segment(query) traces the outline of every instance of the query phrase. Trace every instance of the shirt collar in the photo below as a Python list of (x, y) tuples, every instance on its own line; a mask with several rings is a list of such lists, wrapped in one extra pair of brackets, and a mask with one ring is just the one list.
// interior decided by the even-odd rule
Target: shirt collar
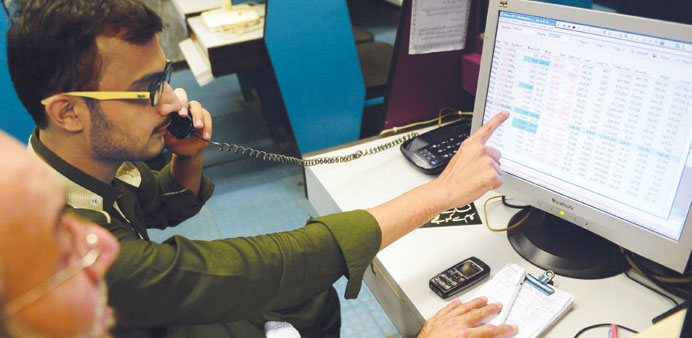
[[(74, 207), (93, 210), (101, 212), (110, 210), (120, 195), (119, 190), (108, 184), (104, 183), (73, 166), (62, 159), (44, 145), (39, 138), (39, 129), (35, 128), (31, 136), (29, 144), (29, 150), (42, 160), (55, 174), (63, 188), (66, 190), (68, 203)], [(116, 174), (116, 179), (135, 187), (139, 187), (141, 180), (141, 174), (135, 165), (130, 162), (124, 162), (118, 170)]]

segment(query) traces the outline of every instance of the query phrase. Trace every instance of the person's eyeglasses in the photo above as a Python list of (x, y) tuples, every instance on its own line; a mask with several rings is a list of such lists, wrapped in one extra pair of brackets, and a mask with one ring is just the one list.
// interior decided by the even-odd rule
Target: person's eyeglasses
[(11, 317), (29, 305), (33, 303), (48, 293), (53, 289), (65, 282), (83, 270), (92, 266), (97, 260), (100, 255), (100, 251), (96, 246), (98, 239), (97, 235), (93, 233), (89, 233), (86, 237), (86, 242), (91, 248), (83, 257), (69, 265), (30, 290), (6, 303), (4, 311), (7, 317)]
[[(167, 59), (164, 70), (159, 79), (151, 85), (148, 91), (144, 91), (140, 92), (134, 91), (112, 92), (108, 91), (87, 91), (69, 92), (61, 93), (64, 95), (83, 97), (99, 100), (133, 99), (150, 99), (151, 106), (155, 106), (160, 102), (164, 88), (164, 83), (170, 83), (171, 73), (171, 60)], [(48, 98), (44, 98), (41, 102), (45, 106), (48, 102)]]

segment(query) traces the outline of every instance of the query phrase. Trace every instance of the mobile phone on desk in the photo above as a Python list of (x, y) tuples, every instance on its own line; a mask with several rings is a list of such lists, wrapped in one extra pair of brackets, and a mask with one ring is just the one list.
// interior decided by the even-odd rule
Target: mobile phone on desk
[(429, 282), (430, 289), (441, 298), (446, 299), (468, 288), (489, 276), (490, 267), (478, 258), (474, 257), (470, 257), (437, 274)]

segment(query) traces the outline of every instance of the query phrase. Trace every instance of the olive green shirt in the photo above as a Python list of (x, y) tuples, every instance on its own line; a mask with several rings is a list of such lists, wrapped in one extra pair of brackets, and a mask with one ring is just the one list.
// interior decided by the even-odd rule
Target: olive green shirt
[(174, 226), (196, 214), (213, 193), (214, 185), (208, 178), (203, 177), (198, 197), (175, 181), (168, 166), (156, 173), (140, 162), (123, 162), (111, 184), (103, 183), (65, 162), (40, 142), (37, 128), (30, 138), (30, 149), (52, 169), (67, 193), (67, 204), (80, 215), (110, 230), (120, 243), (120, 253), (106, 275), (109, 288), (110, 303), (119, 314), (119, 324), (128, 327), (145, 327), (225, 323), (300, 304), (326, 290), (343, 275), (349, 278), (345, 298), (355, 298), (359, 293), (364, 272), (376, 254), (381, 242), (381, 232), (376, 220), (364, 210), (336, 214), (310, 219), (304, 227), (292, 231), (260, 236), (202, 241), (174, 236), (159, 244), (149, 240), (147, 229)]

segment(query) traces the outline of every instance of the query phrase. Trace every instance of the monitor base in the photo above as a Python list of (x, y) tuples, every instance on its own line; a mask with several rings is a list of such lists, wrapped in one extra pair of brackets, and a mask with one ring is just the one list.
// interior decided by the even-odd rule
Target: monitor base
[(521, 225), (514, 229), (508, 231), (508, 238), (512, 246), (522, 257), (535, 265), (547, 270), (551, 270), (559, 275), (583, 279), (597, 279), (611, 277), (622, 273), (625, 268), (624, 256), (617, 245), (570, 222), (532, 207), (520, 210), (509, 221), (510, 225), (515, 224), (530, 210), (531, 214)]

